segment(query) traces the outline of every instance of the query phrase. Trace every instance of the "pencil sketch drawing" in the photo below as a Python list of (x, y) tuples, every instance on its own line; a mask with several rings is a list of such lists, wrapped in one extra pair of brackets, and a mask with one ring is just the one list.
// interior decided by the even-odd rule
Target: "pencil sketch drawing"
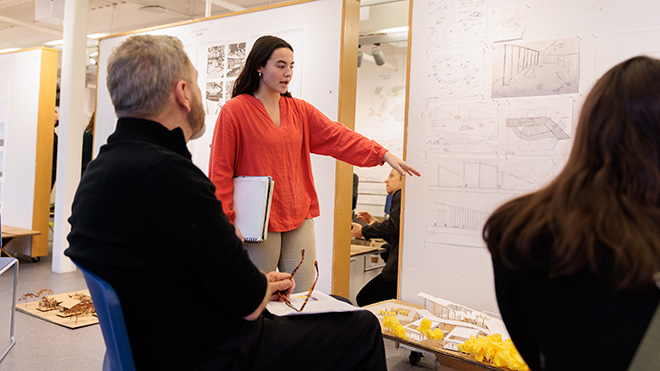
[(538, 189), (549, 182), (555, 175), (559, 168), (558, 164), (552, 159), (536, 159), (519, 159), (515, 160), (507, 159), (444, 159), (442, 164), (437, 166), (437, 186), (432, 186), (431, 189), (454, 188), (482, 190), (495, 190), (518, 193), (524, 191), (530, 191)]
[(207, 115), (217, 115), (220, 109), (224, 103), (223, 92), (223, 86), (222, 82), (207, 82), (206, 87), (206, 109)]
[(207, 64), (206, 75), (207, 79), (219, 79), (224, 76), (225, 68), (225, 45), (216, 45), (208, 47), (207, 58)]
[(503, 110), (501, 122), (503, 123), (505, 131), (505, 149), (507, 154), (530, 155), (566, 155), (570, 150), (572, 131), (572, 100), (568, 98), (551, 98), (530, 98), (512, 101), (500, 106)]
[(455, 205), (451, 205), (439, 202), (435, 202), (435, 214), (432, 220), (432, 227), (459, 229), (477, 230), (481, 230), (490, 213), (488, 212)]
[(486, 27), (485, 0), (464, 0), (460, 1), (440, 0), (438, 1), (430, 1), (427, 8), (428, 20), (428, 49), (441, 49), (467, 46), (471, 46), (485, 43)]
[(429, 98), (427, 102), (427, 152), (432, 154), (437, 153), (490, 153), (495, 154), (497, 150), (497, 104), (493, 102), (458, 103), (454, 104), (448, 103), (438, 104), (436, 98)]
[(550, 117), (543, 115), (536, 115), (527, 117), (506, 118), (506, 126), (515, 136), (518, 140), (514, 142), (513, 147), (515, 151), (513, 153), (520, 151), (531, 152), (540, 150), (551, 151), (561, 141), (565, 141), (571, 137), (566, 131), (566, 124), (562, 121), (556, 122)]
[(483, 68), (484, 58), (482, 52), (474, 52), (470, 51), (469, 53), (456, 53), (431, 56), (431, 69), (428, 74), (430, 81), (435, 83), (434, 91), (438, 97), (451, 98), (459, 98), (481, 96), (483, 84)]
[(233, 43), (228, 45), (227, 62), (227, 72), (226, 77), (230, 78), (234, 78), (238, 76), (241, 68), (246, 58), (246, 42), (241, 42), (239, 43)]
[(508, 43), (496, 46), (493, 55), (493, 73), (492, 94), (493, 98), (544, 95), (566, 94), (577, 93), (579, 86), (579, 38), (568, 38), (515, 45)]
[(493, 41), (497, 42), (520, 39), (522, 38), (526, 27), (526, 13), (529, 6), (525, 4), (520, 0), (517, 5), (507, 3), (505, 7), (498, 4), (502, 1), (495, 1), (489, 2), (489, 15), (488, 19)]

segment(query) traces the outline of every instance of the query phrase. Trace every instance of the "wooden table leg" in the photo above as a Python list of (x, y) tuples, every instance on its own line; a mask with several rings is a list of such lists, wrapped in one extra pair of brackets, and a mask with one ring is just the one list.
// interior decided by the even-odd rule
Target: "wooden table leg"
[(16, 258), (16, 257), (11, 254), (6, 250), (5, 249), (4, 247), (0, 247), (0, 251), (5, 254), (5, 255), (9, 257)]

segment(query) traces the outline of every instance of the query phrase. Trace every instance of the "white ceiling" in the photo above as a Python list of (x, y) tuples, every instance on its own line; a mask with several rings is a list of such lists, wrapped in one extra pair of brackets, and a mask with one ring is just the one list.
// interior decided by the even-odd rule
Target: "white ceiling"
[[(88, 35), (97, 33), (112, 34), (204, 17), (206, 6), (206, 0), (114, 0), (89, 0), (88, 27)], [(51, 41), (61, 39), (62, 33), (61, 21), (54, 17), (35, 20), (35, 8), (39, 7), (43, 13), (57, 15), (58, 4), (63, 4), (64, 0), (0, 0), (0, 49), (15, 48), (21, 49), (43, 45)], [(362, 0), (360, 32), (370, 44), (374, 42), (373, 37), (383, 37), (382, 29), (406, 26), (408, 19), (408, 0)], [(212, 16), (281, 3), (289, 0), (213, 0), (211, 12)], [(90, 39), (90, 45), (96, 45), (96, 41)], [(50, 10), (53, 3), (56, 10)], [(395, 49), (401, 44), (393, 44)], [(399, 34), (396, 39), (402, 39)]]

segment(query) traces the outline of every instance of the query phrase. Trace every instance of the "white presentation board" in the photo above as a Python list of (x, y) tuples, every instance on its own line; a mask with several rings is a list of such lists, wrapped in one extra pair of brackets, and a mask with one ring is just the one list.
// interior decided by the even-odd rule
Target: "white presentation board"
[(560, 172), (569, 154), (582, 101), (597, 78), (613, 65), (637, 54), (660, 55), (657, 15), (660, 11), (660, 3), (655, 1), (583, 1), (469, 0), (458, 2), (434, 0), (412, 0), (412, 22), (410, 86), (407, 138), (407, 160), (423, 173), (422, 178), (410, 177), (406, 179), (401, 299), (419, 303), (419, 291), (480, 310), (497, 311), (490, 256), (481, 237), (483, 224), (492, 211), (507, 200), (542, 187)]
[[(205, 135), (189, 144), (194, 163), (207, 174), (211, 139), (219, 109), (228, 96), (231, 83), (235, 78), (242, 58), (246, 56), (257, 37), (264, 35), (274, 35), (282, 38), (291, 44), (294, 50), (295, 70), (290, 89), (294, 97), (303, 99), (312, 104), (331, 119), (337, 120), (338, 110), (339, 71), (342, 18), (342, 2), (334, 0), (317, 0), (216, 18), (140, 32), (157, 35), (172, 35), (180, 38), (199, 73), (199, 85), (205, 97), (206, 121), (207, 128)], [(315, 219), (317, 254), (320, 274), (317, 289), (330, 293), (332, 265), (334, 197), (335, 191), (335, 160), (329, 157), (312, 156), (313, 172), (320, 203), (321, 216)], [(106, 84), (107, 70), (107, 59), (113, 48), (134, 33), (101, 39), (99, 48), (96, 133), (94, 154), (107, 141), (107, 137), (115, 130), (116, 118)]]

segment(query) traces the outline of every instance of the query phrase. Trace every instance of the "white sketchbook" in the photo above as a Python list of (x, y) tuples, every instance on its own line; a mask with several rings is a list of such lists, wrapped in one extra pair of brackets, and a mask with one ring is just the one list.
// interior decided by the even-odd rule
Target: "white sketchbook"
[[(354, 311), (363, 310), (363, 308), (353, 306), (345, 302), (338, 300), (323, 292), (314, 290), (302, 312), (298, 312), (287, 306), (284, 302), (276, 301), (268, 301), (267, 308), (270, 313), (281, 316), (298, 315), (321, 313)], [(301, 292), (296, 294), (292, 294), (290, 298), (291, 304), (297, 308), (301, 307), (307, 296), (308, 292)]]
[(234, 224), (238, 227), (247, 242), (263, 242), (267, 237), (268, 223), (272, 200), (274, 180), (269, 176), (239, 176), (234, 178), (233, 203), (233, 208), (235, 212)]

